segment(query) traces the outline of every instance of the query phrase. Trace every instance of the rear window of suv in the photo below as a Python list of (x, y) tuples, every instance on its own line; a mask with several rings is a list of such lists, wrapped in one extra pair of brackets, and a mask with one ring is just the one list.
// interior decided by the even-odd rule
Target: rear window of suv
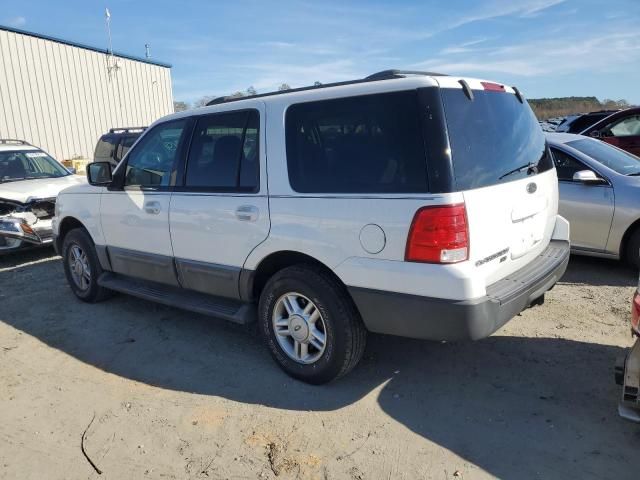
[(428, 190), (426, 155), (419, 115), (417, 92), (413, 90), (311, 102), (292, 105), (286, 112), (286, 149), (290, 184), (295, 191), (302, 193), (422, 193)]
[[(469, 100), (461, 89), (442, 88), (441, 92), (445, 111), (457, 191), (468, 190), (516, 180), (553, 168), (553, 163), (547, 147), (544, 135), (531, 109), (526, 102), (521, 103), (514, 94), (503, 92), (473, 90), (474, 100)], [(527, 166), (536, 166), (535, 170)]]

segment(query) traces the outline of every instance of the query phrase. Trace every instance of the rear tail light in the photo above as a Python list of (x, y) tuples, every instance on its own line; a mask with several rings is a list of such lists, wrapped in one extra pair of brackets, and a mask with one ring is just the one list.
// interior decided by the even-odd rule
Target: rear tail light
[(412, 222), (407, 241), (405, 256), (405, 261), (432, 263), (455, 263), (467, 260), (469, 252), (469, 238), (466, 211), (464, 204), (424, 207), (417, 211)]
[(632, 305), (632, 317), (631, 321), (633, 330), (640, 335), (640, 292), (637, 290), (634, 295)]

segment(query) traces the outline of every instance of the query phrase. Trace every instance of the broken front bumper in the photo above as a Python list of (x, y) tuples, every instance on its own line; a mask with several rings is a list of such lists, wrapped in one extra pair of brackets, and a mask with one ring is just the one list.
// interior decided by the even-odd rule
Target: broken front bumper
[(621, 400), (618, 407), (619, 415), (623, 418), (640, 424), (640, 338), (638, 338), (633, 346), (625, 357), (619, 360), (616, 366), (616, 382), (623, 387)]
[(34, 224), (29, 224), (23, 218), (7, 217), (0, 217), (0, 253), (17, 250), (21, 248), (46, 245), (52, 243), (53, 239), (51, 220), (39, 220)]

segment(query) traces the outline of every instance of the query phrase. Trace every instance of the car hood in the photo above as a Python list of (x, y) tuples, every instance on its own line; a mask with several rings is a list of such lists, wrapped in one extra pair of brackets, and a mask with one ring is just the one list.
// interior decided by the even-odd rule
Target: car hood
[(71, 186), (86, 183), (85, 177), (74, 175), (69, 175), (64, 177), (50, 178), (34, 179), (0, 183), (0, 198), (21, 203), (27, 203), (35, 199), (57, 197), (60, 191)]

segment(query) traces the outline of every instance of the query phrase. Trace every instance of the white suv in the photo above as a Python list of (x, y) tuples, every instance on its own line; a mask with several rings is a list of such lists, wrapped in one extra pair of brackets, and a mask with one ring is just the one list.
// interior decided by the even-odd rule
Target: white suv
[(256, 319), (273, 357), (288, 374), (311, 383), (325, 383), (350, 371), (362, 357), (367, 331), (436, 340), (478, 339), (488, 336), (526, 307), (539, 302), (565, 271), (569, 254), (569, 225), (558, 213), (558, 182), (544, 136), (528, 104), (517, 89), (490, 82), (427, 73), (386, 71), (364, 79), (236, 99), (221, 99), (204, 108), (174, 114), (157, 121), (140, 138), (113, 173), (108, 163), (91, 163), (88, 173), (90, 185), (69, 188), (59, 196), (54, 231), (70, 287), (82, 301), (96, 302), (116, 291), (245, 324)]

